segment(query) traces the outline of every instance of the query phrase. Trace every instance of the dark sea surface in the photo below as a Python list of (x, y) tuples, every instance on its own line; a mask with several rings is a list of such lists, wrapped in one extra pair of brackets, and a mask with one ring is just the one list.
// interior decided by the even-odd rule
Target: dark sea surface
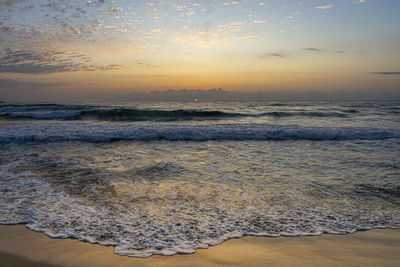
[(316, 235), (324, 233), (344, 234), (374, 228), (400, 228), (400, 102), (348, 102), (327, 102), (135, 103), (79, 104), (0, 104), (0, 224), (26, 223), (28, 228), (61, 238), (71, 237), (90, 242), (114, 246), (116, 254), (145, 257), (155, 254), (170, 255), (178, 253), (194, 253), (196, 249), (218, 244), (227, 239), (245, 235), (276, 236)]

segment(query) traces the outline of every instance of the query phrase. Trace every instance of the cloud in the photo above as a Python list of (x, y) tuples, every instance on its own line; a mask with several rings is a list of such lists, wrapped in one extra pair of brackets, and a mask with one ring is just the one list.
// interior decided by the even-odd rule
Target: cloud
[(7, 34), (13, 31), (14, 30), (13, 27), (7, 26), (0, 26), (0, 31), (1, 33), (5, 33)]
[(285, 57), (285, 55), (279, 52), (274, 52), (272, 53), (268, 53), (259, 55), (258, 58), (262, 58), (261, 59), (274, 57), (283, 58)]
[[(302, 50), (312, 53), (318, 54), (321, 56), (325, 54), (342, 54), (346, 52), (342, 50), (326, 50), (318, 48), (313, 47), (309, 47), (307, 48), (303, 48)], [(276, 52), (271, 52), (258, 55), (258, 58), (263, 59), (275, 57), (278, 58), (284, 58), (288, 56), (284, 53), (278, 51)], [(292, 53), (296, 53), (293, 51), (292, 51)]]
[(119, 65), (103, 65), (97, 64), (88, 56), (80, 54), (68, 53), (63, 51), (59, 52), (53, 51), (22, 51), (7, 49), (0, 53), (0, 73), (17, 73), (40, 74), (63, 72), (85, 71), (106, 70), (116, 69), (120, 67)]
[[(91, 8), (101, 2), (93, 0), (79, 4), (73, 1), (32, 1), (33, 4), (24, 4), (32, 2), (30, 1), (0, 0), (0, 8), (4, 5), (10, 5), (16, 3), (12, 8), (8, 8), (0, 22), (0, 38), (2, 42), (1, 48), (10, 48), (23, 50), (35, 48), (41, 49), (49, 44), (53, 47), (61, 47), (67, 43), (80, 43), (91, 42), (92, 40), (103, 41), (107, 38), (103, 33), (96, 33), (105, 16), (104, 11), (109, 12), (108, 9), (105, 10), (99, 7)], [(26, 16), (26, 8), (33, 8), (32, 13), (36, 16)], [(115, 18), (112, 17), (107, 19), (108, 23), (112, 23)], [(89, 2), (89, 7), (85, 6)], [(24, 19), (17, 19), (19, 17)]]
[(238, 1), (234, 1), (230, 2), (225, 2), (221, 5), (225, 6), (236, 5), (240, 5), (240, 2)]
[(314, 8), (319, 9), (329, 9), (333, 7), (333, 5), (324, 5), (322, 6), (317, 6)]
[(400, 75), (400, 72), (370, 72), (370, 74), (381, 75)]
[(113, 12), (118, 12), (124, 10), (120, 7), (110, 7), (108, 10), (108, 11)]
[(246, 35), (244, 36), (235, 37), (235, 40), (246, 40), (258, 38), (257, 37), (256, 35)]
[(346, 52), (342, 50), (326, 50), (318, 48), (310, 47), (302, 49), (309, 52), (320, 53), (329, 53), (342, 54)]
[(22, 1), (20, 0), (0, 0), (0, 6), (3, 5), (11, 6), (18, 2)]
[(81, 33), (80, 29), (76, 27), (72, 26), (68, 27), (66, 27), (65, 30), (66, 33), (71, 33), (69, 34), (77, 35)]
[(159, 65), (155, 65), (148, 63), (137, 60), (136, 63), (138, 66), (153, 68), (157, 68), (161, 67)]
[(324, 50), (316, 48), (315, 48), (309, 47), (311, 48), (304, 48), (305, 51), (316, 52), (324, 52)]
[(278, 57), (282, 58), (285, 57), (282, 53), (270, 53), (269, 55), (271, 56)]

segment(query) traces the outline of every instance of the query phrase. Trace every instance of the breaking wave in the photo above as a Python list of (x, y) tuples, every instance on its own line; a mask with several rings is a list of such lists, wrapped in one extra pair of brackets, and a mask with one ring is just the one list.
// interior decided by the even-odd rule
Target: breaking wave
[(396, 129), (378, 129), (362, 127), (327, 127), (280, 125), (256, 124), (229, 124), (195, 125), (147, 124), (90, 124), (51, 123), (47, 124), (0, 127), (0, 142), (46, 142), (69, 141), (107, 142), (124, 140), (141, 141), (163, 140), (176, 141), (198, 141), (219, 140), (223, 141), (236, 140), (312, 140), (316, 141), (333, 140), (379, 140), (395, 138), (400, 138), (400, 130)]
[(123, 122), (136, 121), (174, 121), (197, 120), (218, 120), (242, 117), (273, 117), (277, 118), (292, 117), (333, 117), (344, 118), (348, 117), (353, 113), (359, 113), (355, 110), (329, 111), (309, 111), (305, 110), (291, 111), (275, 111), (259, 113), (250, 113), (228, 112), (213, 110), (179, 109), (171, 110), (147, 109), (98, 107), (93, 106), (65, 105), (60, 105), (53, 104), (49, 105), (22, 105), (0, 106), (0, 116), (4, 119), (58, 120), (91, 120)]

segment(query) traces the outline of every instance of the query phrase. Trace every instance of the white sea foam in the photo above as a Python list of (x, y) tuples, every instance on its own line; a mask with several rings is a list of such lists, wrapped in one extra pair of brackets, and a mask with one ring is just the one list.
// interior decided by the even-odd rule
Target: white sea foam
[[(382, 154), (381, 148), (391, 157), (398, 154), (387, 146), (379, 146), (371, 141), (347, 143), (339, 149), (344, 155), (336, 154), (337, 146), (326, 144), (316, 145), (311, 142), (289, 143), (285, 149), (277, 142), (238, 142), (234, 144), (219, 142), (156, 142), (104, 144), (73, 142), (37, 144), (2, 144), (1, 158), (13, 150), (9, 162), (0, 163), (0, 224), (27, 223), (27, 227), (56, 238), (72, 237), (84, 241), (115, 247), (115, 252), (122, 255), (145, 257), (156, 254), (171, 255), (178, 253), (194, 253), (196, 249), (218, 244), (228, 239), (245, 235), (274, 236), (318, 235), (324, 233), (344, 234), (363, 229), (386, 227), (400, 227), (399, 193), (395, 186), (390, 186), (397, 163), (376, 166), (383, 177), (379, 181), (365, 169), (357, 169), (360, 177), (349, 171), (363, 164), (368, 151), (377, 151), (368, 155), (369, 161)], [(329, 168), (330, 164), (341, 165), (341, 169)], [(342, 176), (351, 175), (351, 179), (347, 180)], [(359, 160), (353, 166), (353, 157)], [(281, 160), (276, 162), (273, 157)]]

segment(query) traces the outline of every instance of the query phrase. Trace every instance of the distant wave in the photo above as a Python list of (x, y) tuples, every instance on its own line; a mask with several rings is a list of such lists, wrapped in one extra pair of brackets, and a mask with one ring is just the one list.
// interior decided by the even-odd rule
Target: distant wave
[(95, 108), (95, 106), (79, 105), (75, 105), (53, 104), (20, 104), (6, 105), (2, 104), (4, 105), (0, 105), (0, 113), (9, 112), (22, 112), (29, 111), (34, 112), (47, 111), (68, 110), (81, 110), (86, 109)]
[(312, 140), (316, 141), (333, 140), (377, 140), (395, 138), (400, 139), (400, 130), (396, 129), (374, 129), (365, 127), (307, 127), (287, 125), (249, 124), (227, 124), (205, 125), (181, 125), (149, 124), (145, 125), (129, 124), (109, 124), (105, 125), (93, 124), (87, 124), (53, 123), (51, 124), (37, 124), (17, 126), (13, 125), (0, 128), (0, 142), (45, 142), (68, 141), (109, 142), (123, 140), (143, 141), (162, 140), (177, 141), (186, 140), (191, 141), (228, 140)]
[(147, 109), (121, 108), (100, 107), (88, 106), (78, 106), (58, 105), (54, 104), (48, 105), (22, 105), (0, 106), (0, 116), (4, 119), (58, 120), (80, 120), (119, 121), (171, 121), (194, 120), (216, 120), (241, 117), (273, 117), (277, 118), (290, 117), (348, 117), (352, 113), (359, 113), (356, 109), (339, 111), (306, 111), (302, 110), (296, 111), (274, 111), (254, 114), (231, 112), (227, 112), (215, 110), (199, 110), (183, 109), (169, 110)]
[(274, 112), (269, 112), (263, 113), (257, 116), (262, 116), (281, 117), (291, 117), (295, 116), (314, 117), (348, 117), (348, 115), (343, 113), (337, 112), (327, 112), (307, 111), (295, 111), (285, 112), (278, 111)]
[(180, 120), (203, 119), (214, 119), (231, 117), (246, 116), (245, 114), (233, 113), (227, 113), (220, 111), (212, 111), (190, 110), (185, 110), (181, 109), (177, 110), (144, 110), (130, 109), (114, 108), (116, 109), (102, 110), (82, 111), (79, 116), (79, 119), (94, 118), (92, 119), (111, 121), (131, 121), (162, 120)]
[(176, 109), (178, 110), (162, 110), (122, 108), (112, 108), (85, 106), (71, 106), (51, 104), (52, 105), (20, 105), (4, 106), (0, 107), (0, 117), (8, 119), (25, 119), (48, 120), (89, 120), (112, 121), (168, 121), (191, 120), (198, 120), (205, 119), (210, 120), (214, 119), (244, 116), (248, 116), (246, 114), (234, 113), (228, 113), (220, 111), (194, 110)]

